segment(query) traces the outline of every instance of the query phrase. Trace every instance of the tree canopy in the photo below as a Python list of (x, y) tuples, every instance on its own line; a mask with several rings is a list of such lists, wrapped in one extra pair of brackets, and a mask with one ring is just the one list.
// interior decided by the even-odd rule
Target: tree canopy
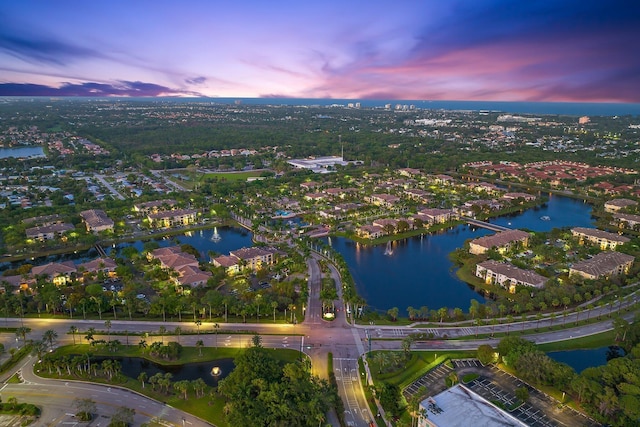
[(327, 382), (311, 375), (307, 367), (303, 362), (291, 363), (281, 366), (271, 354), (270, 350), (255, 346), (248, 349), (236, 359), (236, 367), (230, 375), (219, 383), (219, 391), (227, 400), (226, 408), (228, 424), (236, 426), (301, 426), (316, 425), (325, 419), (325, 414), (334, 403), (335, 395)]

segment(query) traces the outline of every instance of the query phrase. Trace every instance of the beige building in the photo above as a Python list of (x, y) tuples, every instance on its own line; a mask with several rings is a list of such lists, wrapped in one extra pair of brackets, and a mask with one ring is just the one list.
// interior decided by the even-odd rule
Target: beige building
[(251, 247), (249, 248), (243, 248), (230, 252), (230, 256), (224, 256), (216, 257), (213, 261), (214, 265), (224, 267), (230, 274), (239, 272), (246, 267), (254, 271), (261, 269), (264, 266), (275, 264), (277, 255), (283, 253), (275, 248), (267, 247)]
[(93, 209), (80, 212), (80, 215), (84, 222), (86, 227), (87, 231), (91, 232), (96, 233), (108, 230), (113, 230), (114, 225), (114, 221), (109, 218), (103, 210)]
[(42, 242), (60, 237), (65, 233), (74, 229), (75, 228), (72, 224), (62, 223), (56, 223), (58, 224), (53, 224), (29, 228), (25, 230), (26, 235), (28, 239), (38, 240)]
[(614, 213), (613, 216), (614, 220), (612, 223), (621, 228), (631, 229), (635, 230), (640, 224), (640, 215), (627, 214), (621, 213)]
[(177, 209), (175, 210), (171, 210), (152, 213), (147, 216), (151, 226), (154, 226), (158, 228), (165, 228), (188, 225), (195, 223), (197, 218), (197, 210), (193, 209)]
[(139, 213), (143, 215), (147, 215), (151, 213), (155, 213), (168, 210), (173, 209), (177, 203), (174, 199), (164, 199), (160, 200), (152, 201), (142, 203), (134, 204), (134, 211)]
[(377, 206), (381, 206), (389, 208), (395, 206), (401, 200), (400, 197), (389, 194), (372, 194), (371, 196), (365, 197), (366, 201), (373, 204)]
[(477, 255), (486, 253), (490, 248), (496, 248), (501, 254), (516, 244), (520, 244), (524, 247), (528, 246), (529, 233), (519, 230), (508, 230), (491, 235), (478, 238), (471, 241), (469, 251), (472, 254)]
[(68, 284), (73, 278), (78, 270), (72, 260), (60, 263), (50, 263), (40, 266), (34, 266), (31, 271), (31, 274), (36, 278), (39, 276), (44, 275), (56, 285), (58, 286)]
[(596, 255), (592, 258), (575, 263), (570, 269), (569, 276), (577, 275), (587, 279), (610, 278), (608, 277), (623, 275), (628, 273), (632, 266), (634, 261), (634, 257), (629, 255), (613, 251), (607, 251)]
[(636, 201), (628, 199), (621, 198), (619, 199), (615, 199), (607, 201), (604, 205), (605, 212), (611, 213), (615, 213), (621, 210), (630, 206), (634, 206), (638, 204)]
[(375, 239), (384, 236), (384, 231), (382, 227), (374, 225), (363, 225), (356, 230), (356, 234), (360, 237), (370, 239)]
[(428, 223), (433, 224), (440, 224), (445, 223), (453, 218), (455, 214), (452, 210), (448, 209), (427, 208), (422, 210), (418, 212), (418, 215), (428, 218)]
[(481, 278), (488, 284), (495, 284), (499, 285), (515, 294), (516, 286), (526, 286), (539, 288), (543, 288), (548, 279), (532, 271), (521, 269), (510, 264), (499, 262), (493, 260), (489, 260), (476, 265), (476, 276)]
[(586, 242), (596, 245), (603, 250), (608, 250), (606, 249), (614, 250), (619, 245), (629, 242), (630, 239), (615, 233), (606, 232), (598, 229), (592, 228), (576, 227), (570, 230), (573, 236), (579, 239), (579, 243), (583, 244)]

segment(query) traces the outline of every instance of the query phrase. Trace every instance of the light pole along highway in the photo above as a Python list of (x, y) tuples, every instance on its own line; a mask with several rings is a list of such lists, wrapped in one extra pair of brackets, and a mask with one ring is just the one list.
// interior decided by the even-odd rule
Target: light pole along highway
[[(373, 417), (366, 402), (359, 374), (358, 359), (366, 352), (374, 350), (401, 350), (401, 339), (409, 334), (424, 332), (434, 333), (436, 340), (414, 343), (413, 350), (473, 350), (482, 344), (497, 345), (498, 339), (474, 339), (473, 335), (508, 332), (514, 325), (502, 324), (473, 327), (445, 326), (426, 329), (396, 326), (359, 325), (350, 323), (342, 300), (340, 275), (332, 263), (328, 263), (330, 274), (336, 283), (339, 299), (336, 303), (336, 317), (331, 321), (323, 320), (319, 295), (321, 283), (321, 272), (318, 262), (321, 256), (313, 252), (307, 263), (309, 274), (309, 298), (305, 308), (303, 321), (291, 324), (240, 324), (228, 323), (202, 324), (201, 335), (181, 335), (181, 343), (187, 346), (195, 346), (198, 339), (204, 339), (207, 346), (247, 347), (251, 345), (251, 335), (235, 333), (251, 331), (262, 335), (262, 345), (271, 348), (285, 348), (300, 349), (311, 358), (313, 374), (326, 378), (329, 352), (333, 357), (334, 373), (338, 383), (338, 391), (344, 403), (346, 420), (349, 425), (367, 427)], [(637, 291), (617, 303), (591, 308), (590, 318), (605, 317), (602, 321), (576, 327), (527, 335), (527, 339), (540, 343), (566, 340), (594, 334), (612, 329), (611, 310), (621, 311), (636, 304), (639, 296)], [(40, 339), (45, 330), (52, 329), (58, 333), (58, 342), (62, 344), (71, 343), (73, 338), (67, 334), (71, 325), (87, 330), (90, 326), (100, 330), (105, 327), (103, 320), (7, 318), (4, 323), (8, 327), (19, 327), (23, 325), (31, 328), (30, 339)], [(142, 333), (157, 332), (160, 322), (112, 320), (110, 333)], [(8, 374), (21, 370), (21, 374), (31, 379), (22, 384), (5, 384), (3, 393), (10, 391), (29, 400), (33, 395), (33, 391), (28, 392), (29, 387), (44, 387), (45, 381), (26, 373), (21, 364)], [(46, 381), (49, 394), (41, 403), (59, 409), (72, 406), (67, 394), (56, 391), (56, 387), (69, 387), (62, 381)], [(543, 319), (531, 319), (517, 325), (526, 330), (543, 328), (555, 320), (551, 316)], [(169, 416), (177, 420), (175, 425), (181, 424), (182, 416), (188, 421), (190, 416), (174, 409)], [(2, 339), (6, 346), (10, 347), (16, 344), (14, 334), (2, 334)], [(574, 323), (578, 315), (585, 316), (585, 311), (567, 314), (566, 322)], [(185, 324), (178, 322), (162, 322), (167, 330)], [(123, 400), (114, 389), (110, 389), (113, 401)], [(634, 312), (628, 312), (622, 315), (629, 321), (634, 317)], [(92, 385), (92, 390), (105, 390), (108, 386)], [(467, 340), (441, 338), (452, 338), (470, 337)], [(157, 409), (164, 415), (167, 409)], [(134, 400), (124, 399), (128, 404)], [(97, 391), (97, 396), (105, 397)]]

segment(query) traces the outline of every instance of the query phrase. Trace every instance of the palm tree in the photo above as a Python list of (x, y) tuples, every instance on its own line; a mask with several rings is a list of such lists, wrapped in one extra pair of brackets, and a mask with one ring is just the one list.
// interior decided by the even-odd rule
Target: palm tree
[(271, 306), (273, 310), (273, 320), (275, 324), (276, 322), (276, 309), (278, 306), (278, 302), (274, 301), (272, 301), (271, 304)]
[(202, 321), (200, 319), (196, 319), (198, 320), (194, 320), (196, 321), (194, 322), (197, 328), (197, 333), (199, 336), (200, 330), (200, 326), (202, 325)]
[(199, 356), (202, 356), (202, 348), (204, 345), (203, 340), (198, 340), (195, 345), (198, 349), (199, 353)]
[(69, 328), (69, 333), (71, 333), (73, 338), (73, 343), (75, 346), (76, 342), (75, 336), (78, 331), (78, 329), (75, 325), (71, 325)]
[(145, 386), (145, 382), (148, 378), (148, 374), (146, 372), (142, 371), (139, 375), (137, 379), (141, 382), (142, 386), (143, 390)]
[(217, 348), (218, 344), (217, 341), (218, 330), (220, 329), (220, 325), (217, 323), (216, 322), (213, 326), (215, 333), (215, 345)]
[(112, 326), (111, 320), (106, 320), (104, 324), (107, 329), (108, 333), (108, 341), (110, 341), (110, 330)]
[(54, 341), (56, 340), (58, 336), (57, 332), (51, 329), (44, 331), (43, 337), (43, 341), (47, 342), (49, 345), (50, 350), (53, 346)]
[(440, 319), (440, 323), (442, 323), (444, 319), (447, 315), (448, 313), (448, 309), (445, 307), (440, 307), (437, 312)]
[(164, 335), (166, 332), (166, 327), (160, 325), (159, 332), (161, 336), (161, 342), (163, 345)]
[(174, 383), (173, 385), (175, 389), (183, 394), (185, 401), (188, 397), (188, 391), (191, 385), (189, 380), (182, 380)]
[(180, 338), (182, 330), (180, 326), (177, 326), (175, 329), (174, 333), (178, 336), (178, 343), (180, 343)]
[(543, 316), (542, 315), (539, 311), (536, 315), (537, 324), (536, 327), (536, 331), (538, 331), (539, 327), (540, 320), (541, 320)]
[(34, 343), (33, 341), (32, 354), (33, 354), (37, 355), (38, 359), (38, 360), (42, 360), (42, 358), (47, 349), (47, 347), (44, 341), (35, 341)]
[(15, 333), (17, 338), (22, 338), (23, 344), (24, 345), (26, 345), (26, 336), (30, 331), (30, 329), (26, 327), (22, 326), (17, 328)]

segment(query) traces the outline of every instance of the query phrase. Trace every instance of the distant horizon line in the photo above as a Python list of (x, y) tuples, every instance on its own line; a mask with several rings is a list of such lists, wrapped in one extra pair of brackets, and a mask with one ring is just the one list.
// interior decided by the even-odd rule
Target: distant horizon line
[(426, 110), (440, 110), (464, 112), (495, 113), (513, 114), (575, 116), (579, 117), (586, 116), (618, 117), (623, 116), (640, 116), (640, 103), (614, 102), (554, 101), (507, 101), (447, 100), (375, 99), (327, 98), (259, 97), (219, 97), (203, 96), (199, 97), (169, 96), (82, 96), (40, 95), (8, 96), (0, 96), (0, 104), (23, 101), (50, 102), (84, 102), (88, 101), (101, 102), (149, 102), (184, 104), (191, 103), (204, 103), (226, 105), (246, 105), (282, 107), (317, 107), (321, 108), (342, 107), (355, 110), (362, 109), (382, 109), (402, 113), (413, 113)]
[(525, 104), (529, 103), (542, 104), (599, 104), (622, 105), (640, 105), (640, 100), (636, 102), (620, 101), (578, 101), (532, 100), (492, 100), (464, 99), (434, 99), (402, 98), (350, 98), (275, 96), (183, 96), (161, 95), (154, 96), (100, 95), (93, 96), (77, 95), (28, 95), (0, 95), (0, 99), (9, 98), (64, 99), (145, 99), (194, 100), (202, 99), (243, 100), (308, 100), (341, 101), (390, 102), (419, 102), (423, 103), (442, 102), (477, 103), (521, 103)]

